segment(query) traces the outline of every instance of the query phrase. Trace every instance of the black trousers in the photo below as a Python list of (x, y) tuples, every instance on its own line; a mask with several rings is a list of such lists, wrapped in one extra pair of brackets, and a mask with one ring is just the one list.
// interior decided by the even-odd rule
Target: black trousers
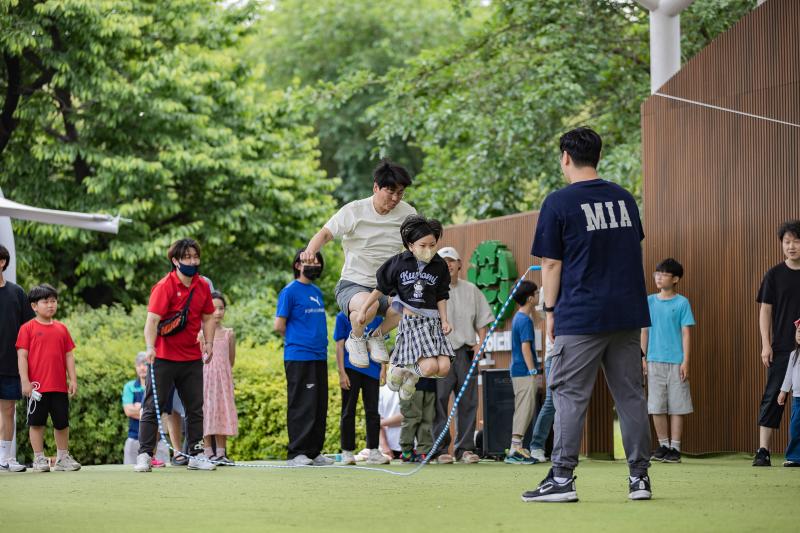
[(189, 455), (197, 455), (203, 451), (203, 367), (202, 360), (180, 362), (156, 358), (148, 373), (142, 413), (139, 426), (139, 453), (146, 453), (152, 456), (159, 436), (152, 383), (150, 374), (154, 371), (159, 409), (163, 416), (165, 406), (169, 403), (171, 390), (174, 384), (184, 406), (186, 418), (186, 435)]
[(326, 427), (328, 395), (327, 370), (327, 365), (325, 361), (284, 361), (287, 383), (287, 424), (289, 440), (287, 454), (287, 459), (292, 459), (301, 454), (313, 459), (321, 453), (324, 444)]
[(767, 379), (760, 407), (759, 420), (759, 426), (771, 428), (779, 428), (784, 410), (784, 406), (777, 403), (777, 399), (780, 392), (780, 388), (784, 379), (788, 365), (790, 352), (774, 352), (772, 363), (767, 371)]
[(379, 397), (379, 380), (373, 378), (349, 368), (344, 368), (350, 382), (350, 390), (341, 390), (342, 398), (342, 405), (340, 422), (341, 444), (342, 450), (355, 451), (355, 421), (357, 404), (360, 390), (365, 412), (367, 440), (367, 449), (377, 449), (379, 445), (380, 423), (380, 417), (378, 409)]

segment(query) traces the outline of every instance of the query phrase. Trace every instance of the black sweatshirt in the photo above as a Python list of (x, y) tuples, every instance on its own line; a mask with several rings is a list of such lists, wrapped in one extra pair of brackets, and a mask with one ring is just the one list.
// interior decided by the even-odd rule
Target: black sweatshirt
[(403, 302), (415, 308), (437, 310), (437, 301), (448, 300), (449, 294), (450, 276), (446, 261), (436, 254), (428, 264), (420, 271), (418, 265), (418, 261), (410, 251), (406, 251), (391, 258), (380, 267), (376, 275), (377, 281), (377, 289), (384, 294), (392, 296), (398, 295)]

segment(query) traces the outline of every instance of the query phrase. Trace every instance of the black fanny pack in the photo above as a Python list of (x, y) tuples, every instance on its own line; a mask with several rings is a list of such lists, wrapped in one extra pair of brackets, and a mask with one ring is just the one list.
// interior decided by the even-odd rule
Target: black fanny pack
[(158, 335), (165, 337), (177, 334), (185, 328), (188, 320), (189, 307), (193, 296), (194, 289), (191, 290), (185, 306), (181, 310), (166, 318), (160, 321), (157, 329)]

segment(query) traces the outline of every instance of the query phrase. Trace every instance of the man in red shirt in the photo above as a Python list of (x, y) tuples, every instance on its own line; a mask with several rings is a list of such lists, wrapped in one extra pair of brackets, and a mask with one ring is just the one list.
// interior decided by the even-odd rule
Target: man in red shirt
[[(215, 465), (203, 459), (203, 363), (208, 363), (213, 355), (211, 341), (200, 347), (197, 336), (202, 326), (204, 339), (214, 339), (215, 325), (213, 318), (214, 308), (208, 283), (197, 273), (200, 262), (200, 245), (192, 239), (181, 239), (172, 244), (167, 255), (173, 269), (152, 288), (144, 331), (147, 359), (150, 364), (140, 423), (140, 446), (134, 471), (149, 473), (158, 431), (154, 393), (158, 396), (159, 412), (163, 412), (174, 384), (184, 405), (188, 428), (187, 434), (190, 456), (187, 468), (191, 470), (215, 470)], [(155, 372), (156, 391), (154, 392), (150, 372)]]

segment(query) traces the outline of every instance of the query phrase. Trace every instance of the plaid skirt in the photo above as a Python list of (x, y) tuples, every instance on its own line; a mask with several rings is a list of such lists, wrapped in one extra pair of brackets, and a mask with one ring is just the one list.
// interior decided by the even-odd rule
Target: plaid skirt
[(394, 365), (403, 365), (412, 364), (424, 357), (447, 356), (452, 360), (455, 354), (449, 341), (443, 333), (440, 319), (420, 316), (412, 316), (404, 315), (399, 324), (395, 345), (390, 361)]

